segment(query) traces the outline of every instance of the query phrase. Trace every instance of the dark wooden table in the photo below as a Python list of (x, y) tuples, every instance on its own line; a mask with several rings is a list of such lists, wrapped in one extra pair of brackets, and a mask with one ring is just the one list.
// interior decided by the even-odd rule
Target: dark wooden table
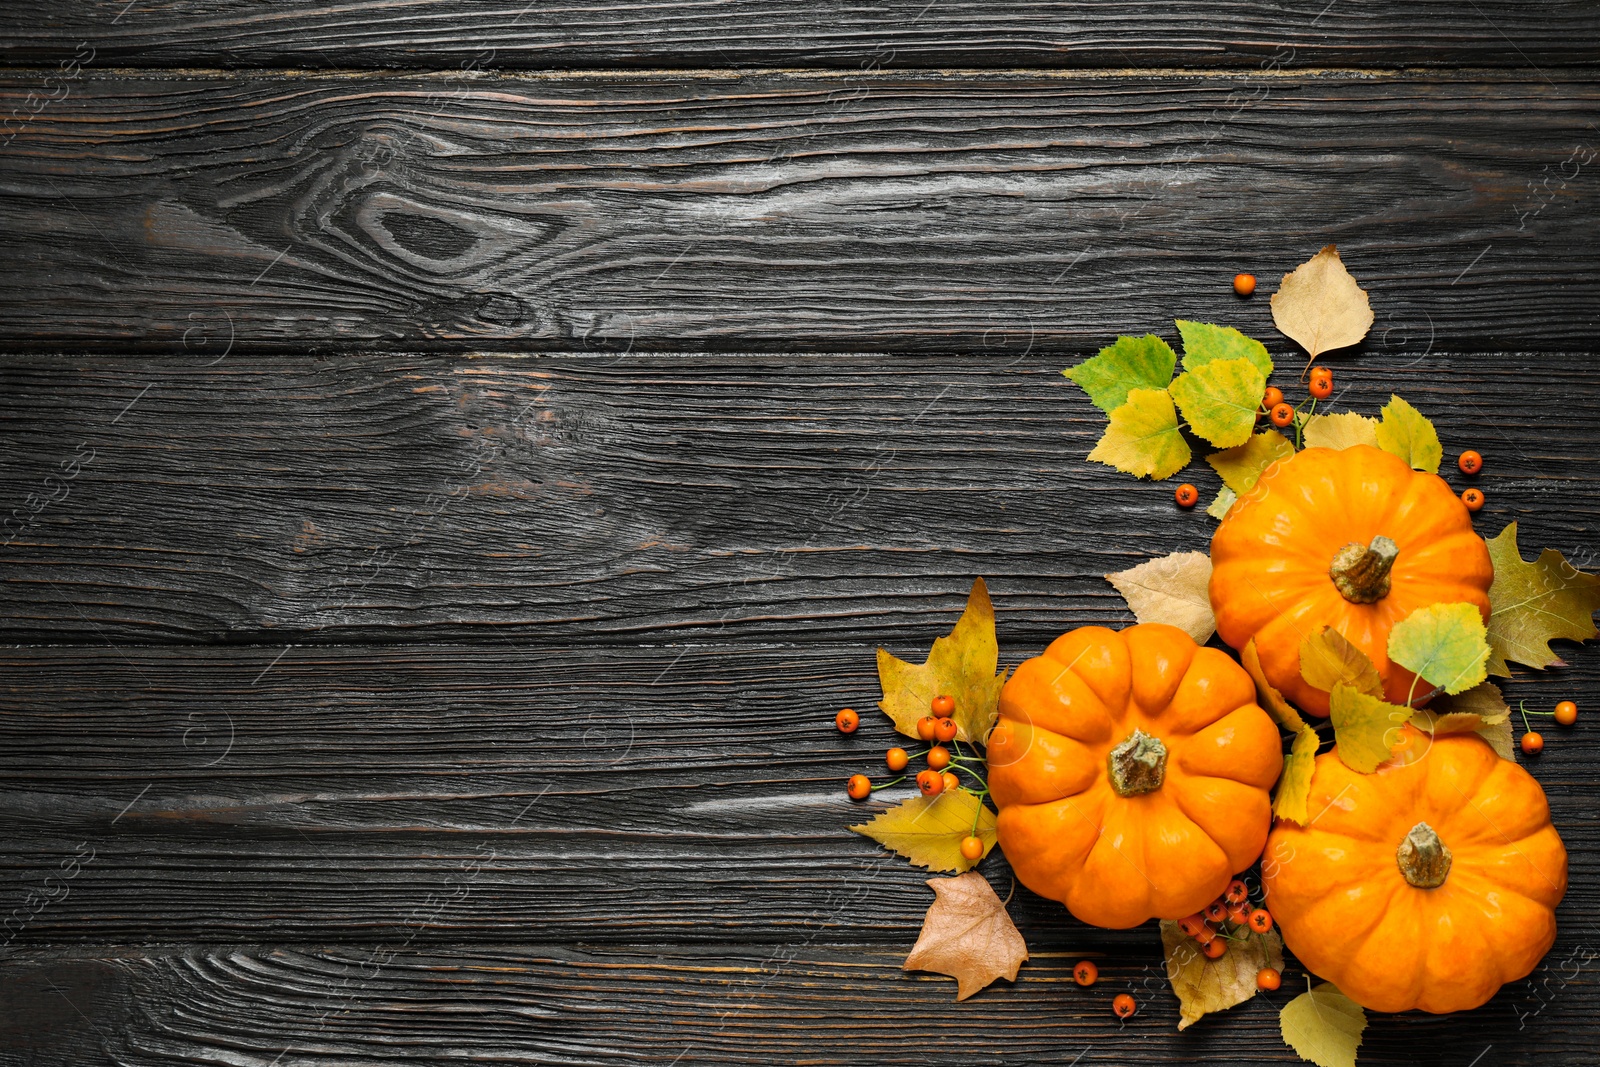
[[(502, 4), (464, 0), (128, 0), (51, 3), (0, 8), (0, 187), (1, 511), (13, 516), (0, 557), (0, 914), (0, 1064), (214, 1065), (824, 1063), (1073, 1064), (1298, 1062), (1277, 1036), (1276, 1010), (1303, 980), (1177, 1035), (1155, 928), (1101, 932), (1021, 890), (1011, 908), (1033, 952), (1020, 977), (957, 1005), (951, 980), (899, 970), (931, 895), (920, 873), (843, 830), (860, 815), (840, 788), (890, 741), (876, 712), (852, 738), (831, 729), (837, 706), (873, 706), (875, 645), (912, 657), (952, 624), (974, 575), (990, 580), (1005, 663), (1016, 664), (1069, 626), (1131, 619), (1101, 574), (1206, 542), (1211, 521), (1173, 509), (1170, 490), (1085, 463), (1101, 418), (1059, 372), (1120, 332), (1171, 331), (1174, 316), (1228, 322), (1269, 340), (1285, 369), (1300, 366), (1260, 297), (1239, 302), (1227, 284), (1236, 269), (1275, 279), (1330, 241), (1374, 296), (1370, 340), (1336, 360), (1344, 402), (1369, 413), (1398, 391), (1436, 419), (1447, 450), (1485, 453), (1483, 533), (1519, 520), (1524, 544), (1600, 565), (1600, 393), (1593, 354), (1600, 317), (1600, 11), (1591, 2), (1232, 0), (1216, 6), (1079, 0)], [(1596, 1062), (1600, 1008), (1600, 746), (1588, 717), (1533, 762), (1572, 855), (1559, 942), (1539, 970), (1470, 1015), (1373, 1017), (1360, 1063), (1456, 1066)], [(1571, 668), (1518, 674), (1509, 697), (1600, 709), (1600, 650), (1568, 648)], [(1068, 972), (1082, 956), (1100, 961), (1101, 986), (1080, 991)], [(1145, 1007), (1123, 1024), (1106, 1007), (1124, 989)]]

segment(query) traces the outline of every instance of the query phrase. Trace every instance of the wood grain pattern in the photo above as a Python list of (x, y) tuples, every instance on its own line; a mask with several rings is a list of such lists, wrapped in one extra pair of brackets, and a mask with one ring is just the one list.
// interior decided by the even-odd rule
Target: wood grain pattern
[[(1032, 353), (1001, 360), (869, 356), (367, 357), (318, 362), (290, 356), (128, 362), (112, 358), (0, 361), (0, 413), (9, 443), (0, 457), (0, 500), (15, 540), (0, 549), (0, 635), (11, 641), (317, 642), (406, 638), (513, 639), (520, 644), (758, 641), (926, 642), (981, 574), (992, 584), (1005, 633), (1039, 646), (1069, 626), (1126, 619), (1122, 602), (1101, 575), (1174, 550), (1206, 548), (1214, 523), (1172, 506), (1172, 483), (1142, 483), (1085, 459), (1105, 420), (1058, 371), (1086, 353)], [(1586, 357), (1443, 354), (1397, 332), (1390, 347), (1339, 359), (1340, 406), (1374, 413), (1397, 391), (1437, 421), (1448, 456), (1476, 447), (1488, 458), (1479, 528), (1491, 536), (1517, 518), (1525, 548), (1557, 547), (1581, 566), (1596, 568), (1597, 477), (1589, 431), (1600, 422), (1600, 395)], [(1250, 302), (1227, 319), (1270, 338), (1264, 302)], [(1210, 500), (1218, 481), (1199, 458), (1186, 474)], [(1291, 393), (1298, 360), (1274, 343)]]
[(121, 66), (453, 68), (465, 65), (530, 69), (592, 67), (907, 66), (1158, 67), (1251, 67), (1276, 55), (1310, 66), (1415, 67), (1433, 65), (1501, 66), (1529, 70), (1595, 63), (1600, 18), (1592, 5), (1573, 0), (1386, 3), (1380, 0), (1227, 1), (1208, 5), (1080, 0), (995, 4), (964, 0), (886, 0), (868, 5), (780, 3), (773, 0), (540, 4), (415, 0), (287, 0), (266, 8), (239, 0), (100, 1), (0, 7), (0, 62), (50, 65), (86, 41), (100, 64)]
[(0, 80), (0, 113), (37, 109), (0, 156), (0, 204), (8, 214), (9, 253), (0, 264), (0, 344), (46, 351), (66, 346), (176, 351), (230, 337), (236, 350), (349, 351), (352, 347), (968, 351), (987, 359), (1033, 348), (1097, 346), (1115, 332), (1144, 331), (1179, 314), (1210, 320), (1238, 312), (1227, 279), (1244, 266), (1271, 282), (1330, 240), (1376, 294), (1383, 319), (1450, 351), (1583, 349), (1593, 340), (1600, 294), (1591, 251), (1600, 234), (1594, 181), (1600, 84), (1556, 75), (994, 76), (726, 74), (540, 77), (78, 76), (39, 97), (37, 76), (13, 71)]

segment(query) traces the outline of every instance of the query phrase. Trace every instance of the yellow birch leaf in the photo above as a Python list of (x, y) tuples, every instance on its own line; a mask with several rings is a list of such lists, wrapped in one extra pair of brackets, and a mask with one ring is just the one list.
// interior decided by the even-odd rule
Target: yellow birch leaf
[(1433, 604), (1414, 611), (1392, 627), (1388, 640), (1388, 658), (1449, 694), (1458, 694), (1479, 684), (1486, 679), (1486, 664), (1490, 653), (1485, 625), (1478, 607), (1468, 603)]
[(1403, 727), (1411, 717), (1410, 709), (1391, 704), (1342, 684), (1336, 684), (1330, 692), (1330, 718), (1334, 728), (1336, 751), (1343, 762), (1352, 769), (1362, 773), (1371, 773), (1392, 757), (1394, 748), (1401, 741)]
[(1164, 389), (1131, 389), (1126, 402), (1111, 412), (1108, 427), (1087, 458), (1139, 477), (1148, 476), (1155, 480), (1162, 480), (1176, 473), (1189, 463), (1192, 453), (1180, 431), (1171, 395)]
[(1302, 436), (1304, 446), (1340, 450), (1357, 445), (1378, 446), (1377, 434), (1378, 420), (1352, 412), (1312, 415), (1303, 421)]
[(1323, 983), (1290, 1001), (1280, 1012), (1280, 1028), (1283, 1039), (1302, 1059), (1322, 1067), (1355, 1067), (1357, 1051), (1362, 1042), (1362, 1034), (1367, 1024), (1364, 1010), (1344, 995), (1332, 983)]
[(1297, 733), (1310, 728), (1300, 715), (1265, 677), (1253, 637), (1240, 654), (1241, 662), (1255, 683), (1260, 704), (1281, 728)]
[(954, 720), (958, 723), (958, 739), (982, 743), (997, 717), (998, 697), (1006, 675), (999, 671), (994, 609), (982, 577), (974, 581), (964, 612), (950, 633), (935, 640), (926, 661), (920, 665), (904, 662), (880, 647), (876, 656), (883, 697), (878, 706), (891, 718), (898, 733), (917, 738), (916, 722), (930, 713), (933, 697), (946, 694), (955, 700)]
[(1207, 461), (1223, 480), (1224, 485), (1238, 495), (1243, 495), (1253, 488), (1264, 471), (1274, 462), (1294, 455), (1294, 446), (1274, 429), (1252, 435), (1244, 444), (1208, 456)]
[(1179, 376), (1169, 388), (1191, 430), (1217, 447), (1228, 448), (1243, 444), (1250, 438), (1265, 387), (1265, 374), (1247, 358), (1235, 358), (1205, 363)]
[(1139, 623), (1159, 622), (1174, 626), (1185, 631), (1199, 644), (1204, 644), (1215, 631), (1215, 621), (1209, 597), (1211, 562), (1207, 553), (1191, 551), (1177, 553), (1151, 560), (1124, 571), (1105, 575), (1106, 579), (1124, 596)]
[(1271, 296), (1270, 304), (1274, 322), (1279, 330), (1305, 348), (1313, 361), (1322, 353), (1354, 345), (1366, 336), (1374, 320), (1366, 291), (1362, 290), (1343, 265), (1334, 245), (1329, 245), (1283, 278), (1278, 291)]
[(1193, 370), (1211, 361), (1239, 358), (1248, 359), (1261, 370), (1264, 376), (1272, 374), (1273, 363), (1265, 346), (1260, 342), (1243, 334), (1235, 328), (1184, 320), (1176, 320), (1184, 348), (1183, 365), (1186, 370)]
[(961, 788), (931, 797), (917, 796), (879, 814), (868, 823), (849, 827), (853, 831), (873, 839), (917, 865), (936, 871), (966, 872), (984, 857), (969, 861), (960, 852), (960, 843), (966, 836), (976, 835), (984, 842), (984, 856), (997, 842), (995, 814), (971, 791)]
[(1092, 402), (1108, 414), (1127, 402), (1129, 392), (1134, 389), (1164, 390), (1171, 381), (1177, 356), (1165, 341), (1153, 334), (1142, 337), (1122, 336), (1095, 356), (1062, 373), (1086, 391)]
[(1225, 518), (1228, 512), (1237, 500), (1237, 494), (1231, 489), (1224, 485), (1219, 490), (1217, 495), (1205, 511), (1207, 515), (1219, 521)]
[(1437, 474), (1442, 458), (1442, 448), (1436, 431), (1431, 422), (1407, 402), (1392, 394), (1391, 400), (1382, 410), (1383, 419), (1374, 430), (1378, 447), (1404, 459), (1414, 470)]
[(1383, 682), (1370, 658), (1331, 627), (1324, 627), (1321, 631), (1304, 639), (1300, 647), (1300, 671), (1304, 682), (1328, 693), (1337, 684), (1344, 684), (1368, 695), (1381, 698), (1383, 694)]

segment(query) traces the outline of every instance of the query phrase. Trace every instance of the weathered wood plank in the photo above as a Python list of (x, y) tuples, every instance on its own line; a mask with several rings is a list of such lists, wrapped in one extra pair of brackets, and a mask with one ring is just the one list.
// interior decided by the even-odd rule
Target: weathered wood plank
[[(36, 1050), (63, 1062), (149, 1067), (227, 1063), (259, 1067), (321, 1063), (456, 1063), (466, 1053), (481, 1061), (612, 1065), (648, 1063), (965, 1064), (1300, 1063), (1278, 1035), (1277, 1012), (1301, 979), (1177, 1034), (1177, 1006), (1160, 973), (1159, 941), (1146, 930), (1133, 946), (1088, 930), (1084, 935), (1036, 949), (1014, 985), (1003, 981), (963, 1004), (955, 1002), (949, 978), (900, 972), (901, 950), (885, 946), (833, 947), (805, 943), (613, 948), (517, 943), (455, 951), (294, 946), (131, 951), (15, 961), (0, 968), (0, 990), (11, 988), (26, 1011), (13, 1018)], [(1450, 1016), (1371, 1016), (1359, 1055), (1362, 1067), (1468, 1064), (1487, 1053), (1507, 1067), (1589, 1063), (1595, 988), (1589, 966), (1560, 966), (1593, 952), (1565, 934), (1535, 979), (1509, 987), (1483, 1009)], [(1140, 1001), (1140, 1013), (1121, 1023), (1108, 1011), (1111, 997), (1127, 990)], [(1074, 961), (1097, 958), (1101, 981), (1088, 990), (1072, 983)], [(1540, 1000), (1541, 974), (1551, 988)]]
[(971, 351), (1004, 358), (1029, 346), (1086, 346), (1181, 315), (1213, 319), (1236, 312), (1228, 278), (1242, 268), (1271, 281), (1326, 241), (1337, 241), (1386, 316), (1454, 351), (1583, 348), (1593, 341), (1600, 290), (1591, 252), (1600, 235), (1593, 180), (1600, 84), (1559, 75), (1061, 75), (719, 74), (534, 77), (82, 74), (41, 90), (37, 74), (17, 70), (0, 79), (0, 114), (22, 109), (0, 161), (0, 204), (8, 217), (8, 254), (0, 264), (0, 343), (48, 350), (63, 346), (179, 350), (228, 336), (236, 348), (588, 348)]
[(1231, 1), (1199, 7), (1172, 3), (1047, 0), (1026, 4), (987, 4), (969, 0), (886, 0), (867, 6), (763, 0), (496, 5), (436, 0), (291, 0), (265, 8), (239, 0), (166, 0), (160, 3), (101, 2), (0, 7), (0, 62), (48, 65), (85, 44), (98, 64), (123, 66), (457, 68), (821, 66), (857, 69), (912, 66), (1157, 67), (1252, 67), (1273, 57), (1305, 66), (1414, 67), (1436, 65), (1502, 66), (1530, 71), (1595, 62), (1600, 19), (1593, 6), (1576, 0), (1389, 3), (1378, 0)]
[[(117, 357), (0, 360), (0, 412), (8, 442), (0, 458), (0, 519), (15, 538), (0, 550), (0, 638), (12, 641), (312, 641), (496, 636), (521, 642), (918, 641), (948, 620), (977, 574), (991, 581), (1004, 629), (1016, 640), (1042, 645), (1066, 626), (1125, 619), (1123, 604), (1101, 577), (1161, 553), (1206, 547), (1213, 521), (1173, 507), (1172, 483), (1148, 484), (1084, 460), (1105, 420), (1058, 371), (1084, 354), (1034, 352), (1003, 359), (886, 356), (364, 357), (315, 362), (285, 356), (167, 359), (132, 366)], [(1368, 355), (1339, 360), (1340, 405), (1373, 413), (1397, 391), (1435, 418), (1450, 456), (1471, 446), (1488, 456), (1479, 526), (1488, 536), (1518, 518), (1528, 549), (1547, 545), (1594, 569), (1600, 506), (1592, 428), (1600, 422), (1600, 395), (1589, 356), (1443, 355), (1398, 329)], [(1252, 301), (1224, 318), (1270, 338), (1266, 305)], [(1216, 475), (1198, 459), (1186, 474), (1211, 498)], [(1275, 343), (1291, 394), (1299, 360)]]
[[(16, 948), (58, 943), (321, 940), (438, 942), (528, 938), (606, 943), (766, 940), (901, 944), (926, 906), (925, 873), (845, 829), (911, 792), (896, 786), (865, 805), (847, 801), (842, 784), (854, 772), (885, 779), (880, 756), (894, 735), (873, 704), (878, 694), (871, 641), (796, 650), (731, 643), (629, 649), (411, 645), (278, 650), (274, 648), (57, 647), (0, 649), (0, 873), (0, 938)], [(1547, 752), (1529, 765), (1544, 785), (1572, 857), (1572, 880), (1562, 919), (1600, 937), (1600, 814), (1589, 801), (1594, 777), (1583, 726), (1550, 730)], [(1600, 653), (1574, 649), (1571, 669), (1523, 673), (1506, 691), (1537, 710), (1567, 696), (1586, 708), (1600, 707)], [(1081, 930), (1059, 906), (1020, 890), (1012, 908), (1030, 938), (1059, 939)], [(1041, 649), (1001, 629), (1003, 661), (1012, 666)], [(857, 734), (839, 735), (831, 714), (846, 703), (865, 712)], [(1010, 879), (998, 854), (982, 868), (1000, 886)]]

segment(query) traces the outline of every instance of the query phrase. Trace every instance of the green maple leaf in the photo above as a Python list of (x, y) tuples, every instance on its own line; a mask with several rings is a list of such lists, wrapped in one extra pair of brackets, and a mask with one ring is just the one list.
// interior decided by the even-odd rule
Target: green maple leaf
[(1101, 349), (1097, 355), (1062, 373), (1085, 390), (1094, 404), (1109, 414), (1127, 402), (1129, 392), (1135, 389), (1165, 389), (1172, 379), (1177, 357), (1171, 347), (1159, 337), (1152, 334), (1143, 337), (1121, 336), (1111, 345)]
[(1415, 470), (1437, 474), (1442, 458), (1442, 450), (1437, 433), (1431, 422), (1407, 402), (1392, 394), (1391, 400), (1382, 410), (1382, 420), (1375, 429), (1377, 446), (1402, 458)]
[(1295, 734), (1290, 753), (1286, 756), (1273, 801), (1273, 814), (1303, 826), (1309, 821), (1308, 798), (1320, 740), (1314, 729), (1304, 723)]
[(1598, 636), (1592, 613), (1600, 609), (1600, 577), (1573, 568), (1559, 552), (1546, 548), (1532, 564), (1522, 560), (1517, 543), (1517, 524), (1513, 522), (1487, 544), (1495, 571), (1489, 594), (1491, 613), (1487, 627), (1491, 654), (1488, 671), (1498, 676), (1510, 676), (1508, 661), (1515, 661), (1538, 669), (1563, 663), (1548, 646), (1551, 639), (1588, 640)]
[(1165, 389), (1133, 389), (1128, 394), (1128, 401), (1112, 412), (1107, 429), (1087, 458), (1137, 476), (1149, 476), (1156, 480), (1168, 478), (1188, 464), (1192, 454), (1180, 432), (1171, 396)]
[(1262, 968), (1270, 967), (1281, 972), (1283, 968), (1283, 950), (1281, 937), (1275, 929), (1263, 935), (1249, 933), (1241, 940), (1230, 943), (1227, 952), (1216, 960), (1208, 959), (1194, 939), (1183, 933), (1176, 921), (1162, 920), (1160, 924), (1167, 975), (1180, 1005), (1179, 1031), (1183, 1030), (1207, 1014), (1224, 1010), (1253, 998), (1258, 992), (1257, 975)]
[(1234, 328), (1186, 320), (1176, 320), (1184, 348), (1183, 367), (1190, 372), (1212, 361), (1242, 358), (1250, 360), (1266, 377), (1272, 373), (1273, 363), (1265, 346)]
[(1391, 629), (1387, 649), (1389, 658), (1449, 694), (1458, 694), (1483, 682), (1487, 676), (1486, 664), (1490, 654), (1485, 625), (1477, 607), (1470, 603), (1434, 604), (1414, 611)]
[(1344, 684), (1368, 695), (1382, 698), (1383, 683), (1376, 668), (1366, 654), (1331, 627), (1324, 627), (1321, 631), (1304, 639), (1300, 647), (1300, 674), (1307, 684), (1330, 693), (1336, 684)]
[(1274, 462), (1294, 455), (1294, 446), (1284, 437), (1273, 429), (1253, 435), (1243, 444), (1208, 456), (1207, 461), (1221, 477), (1225, 487), (1233, 491), (1235, 497), (1247, 493), (1257, 482), (1264, 471)]
[(869, 837), (920, 866), (936, 871), (964, 872), (982, 860), (967, 860), (960, 851), (961, 840), (973, 834), (984, 842), (984, 855), (997, 844), (996, 816), (975, 794), (963, 788), (929, 797), (917, 796), (879, 814), (868, 823), (849, 827), (853, 831)]
[(930, 714), (933, 697), (945, 694), (954, 698), (958, 740), (982, 742), (995, 721), (1000, 691), (1006, 674), (999, 671), (994, 609), (982, 577), (972, 585), (964, 612), (950, 633), (935, 640), (924, 664), (910, 664), (879, 648), (877, 658), (882, 697), (879, 706), (891, 718), (898, 733), (917, 738), (916, 721)]
[(1336, 684), (1330, 692), (1330, 719), (1333, 725), (1338, 756), (1350, 768), (1361, 773), (1371, 773), (1392, 757), (1394, 746), (1401, 740), (1401, 728), (1409, 721), (1411, 710), (1393, 705), (1343, 684)]
[(1330, 983), (1323, 983), (1290, 1001), (1280, 1012), (1280, 1028), (1283, 1039), (1302, 1059), (1322, 1067), (1355, 1067), (1357, 1050), (1362, 1042), (1362, 1034), (1367, 1024), (1364, 1010)]
[(1190, 427), (1200, 436), (1219, 448), (1229, 448), (1248, 442), (1255, 425), (1255, 418), (1265, 387), (1265, 374), (1248, 358), (1212, 360), (1179, 376), (1169, 388)]

